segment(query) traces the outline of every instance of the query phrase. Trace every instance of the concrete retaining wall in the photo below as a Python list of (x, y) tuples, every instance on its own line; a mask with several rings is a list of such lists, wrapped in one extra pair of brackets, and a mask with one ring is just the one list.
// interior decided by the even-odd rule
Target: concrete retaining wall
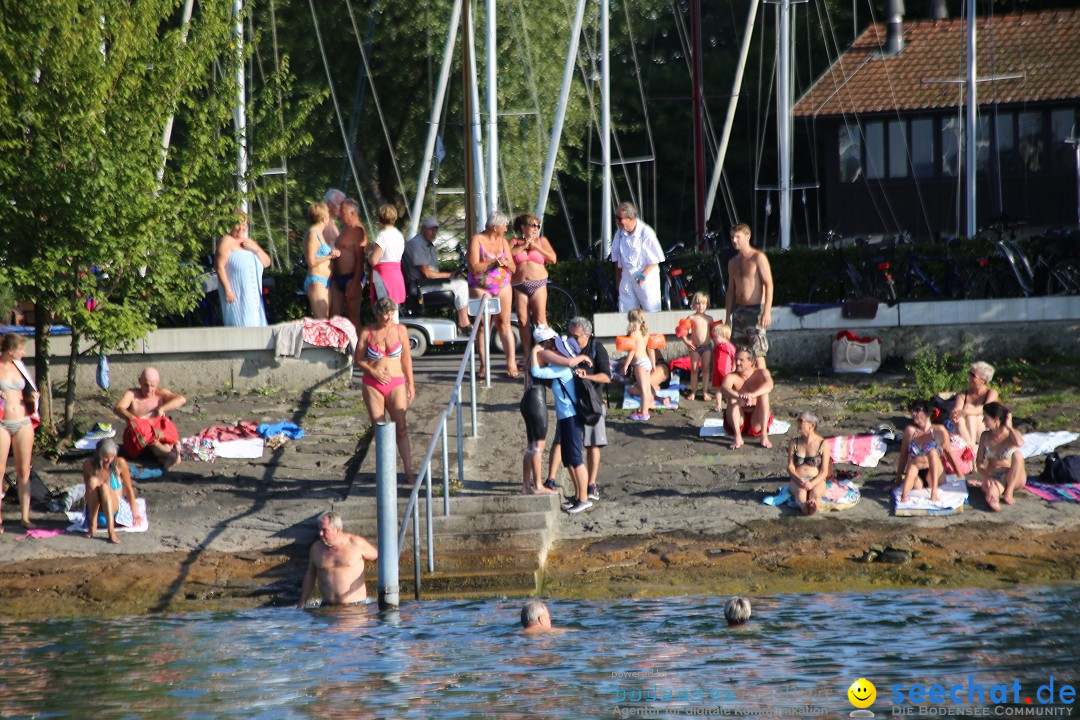
[[(800, 317), (786, 307), (773, 308), (773, 324), (768, 333), (770, 348), (768, 359), (771, 364), (804, 366), (831, 365), (831, 343), (838, 331), (848, 329), (859, 335), (873, 335), (883, 339), (883, 356), (910, 357), (921, 343), (946, 351), (954, 351), (969, 343), (977, 356), (992, 360), (1017, 354), (1033, 346), (1050, 347), (1073, 355), (1080, 349), (1080, 296), (902, 303), (892, 307), (882, 304), (873, 320), (844, 319), (838, 306)], [(669, 334), (668, 357), (686, 353), (682, 342), (672, 342), (677, 321), (690, 311), (651, 313), (646, 318), (651, 332)], [(624, 334), (626, 327), (625, 314), (605, 313), (594, 316), (596, 334), (605, 339)], [(711, 311), (714, 319), (722, 319), (723, 309)]]
[[(164, 386), (182, 393), (211, 393), (231, 389), (242, 392), (268, 386), (298, 392), (321, 386), (344, 384), (351, 376), (351, 357), (331, 349), (305, 345), (299, 357), (275, 358), (273, 328), (221, 328), (159, 329), (124, 353), (109, 353), (111, 393), (137, 385), (137, 377), (143, 368), (151, 365), (159, 369)], [(51, 374), (55, 389), (65, 380), (71, 348), (70, 336), (50, 337)], [(81, 398), (100, 392), (96, 382), (97, 356), (80, 357), (76, 373), (77, 393)], [(36, 351), (35, 342), (28, 338), (26, 361), (29, 366)]]

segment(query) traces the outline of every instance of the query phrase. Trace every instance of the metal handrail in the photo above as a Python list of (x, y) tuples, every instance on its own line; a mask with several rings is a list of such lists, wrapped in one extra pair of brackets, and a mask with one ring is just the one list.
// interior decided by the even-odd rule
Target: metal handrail
[[(426, 543), (428, 572), (434, 572), (434, 557), (432, 523), (432, 477), (431, 462), (438, 440), (442, 440), (443, 486), (443, 515), (449, 517), (450, 507), (447, 417), (456, 406), (457, 445), (458, 459), (458, 480), (464, 483), (464, 460), (461, 386), (463, 382), (467, 364), (471, 366), (470, 378), (471, 436), (476, 437), (478, 433), (476, 394), (476, 341), (481, 322), (475, 322), (447, 406), (440, 414), (436, 428), (413, 486), (403, 516), (398, 538), (398, 556), (403, 550), (410, 519), (412, 520), (414, 541), (414, 594), (417, 600), (420, 596), (420, 523), (418, 503), (421, 486), (426, 481), (425, 513), (426, 517)], [(483, 302), (481, 312), (487, 340), (490, 336), (490, 310), (487, 302)], [(490, 358), (488, 358), (488, 377), (490, 386)]]

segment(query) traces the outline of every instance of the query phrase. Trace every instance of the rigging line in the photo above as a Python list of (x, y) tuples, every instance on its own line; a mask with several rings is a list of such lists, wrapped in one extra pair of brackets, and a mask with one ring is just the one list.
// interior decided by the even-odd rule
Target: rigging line
[(346, 150), (346, 155), (356, 188), (358, 198), (362, 206), (367, 227), (375, 227), (371, 222), (371, 218), (367, 204), (364, 198), (353, 155), (349, 148), (348, 138), (344, 124), (325, 50), (315, 7), (314, 0), (309, 0), (309, 4), (312, 15), (316, 37), (325, 71), (337, 121)]
[(392, 165), (404, 205), (406, 214), (410, 212), (411, 204), (408, 197), (394, 150), (394, 146), (383, 113), (368, 60), (367, 53), (364, 48), (358, 29), (350, 0), (346, 0), (346, 5), (370, 87), (390, 156)]
[(655, 158), (656, 152), (646, 97), (642, 77), (642, 73), (636, 50), (636, 40), (633, 31), (627, 0), (623, 0), (624, 15), (626, 20), (627, 28), (627, 32), (630, 42), (631, 53), (635, 70), (635, 75), (642, 104), (644, 118), (647, 138), (649, 146), (650, 154)]
[(252, 184), (255, 195), (255, 200), (258, 205), (264, 221), (270, 241), (269, 244), (269, 253), (274, 269), (281, 270), (281, 262), (277, 252), (271, 229), (269, 212), (267, 208), (266, 201), (264, 194), (259, 192), (256, 179), (252, 178)]
[[(291, 266), (289, 235), (288, 175), (286, 155), (284, 152), (281, 157), (282, 167), (285, 171), (283, 182), (283, 204), (285, 267)], [(271, 24), (271, 32), (275, 73), (275, 77), (279, 77), (281, 73), (278, 41), (276, 29), (276, 23), (275, 0), (270, 0), (269, 4)], [(284, 137), (285, 129), (283, 107), (283, 100), (280, 85), (277, 85), (276, 90), (278, 103), (277, 112), (280, 130)]]
[[(366, 94), (368, 77), (365, 66), (361, 65), (357, 73), (356, 88), (353, 94), (353, 101), (350, 113), (348, 130), (349, 144), (348, 152), (354, 152)], [(371, 0), (366, 38), (366, 48), (370, 50), (377, 25), (378, 14), (377, 10), (378, 0)], [(338, 185), (344, 184), (347, 170), (347, 163), (343, 161), (338, 181)]]

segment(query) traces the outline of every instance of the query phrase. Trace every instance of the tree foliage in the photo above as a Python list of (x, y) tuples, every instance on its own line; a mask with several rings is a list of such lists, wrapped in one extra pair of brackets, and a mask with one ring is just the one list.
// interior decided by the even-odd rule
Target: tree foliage
[[(228, 216), (241, 200), (236, 189), (236, 139), (233, 126), (236, 57), (230, 1), (199, 2), (184, 41), (176, 0), (3, 0), (0, 4), (0, 192), (0, 225), (6, 235), (5, 275), (16, 293), (73, 329), (75, 347), (125, 348), (154, 328), (156, 316), (190, 310), (201, 291), (195, 280), (200, 268), (192, 262), (206, 242), (229, 227)], [(249, 132), (257, 139), (249, 170), (253, 178), (274, 154), (306, 142), (297, 126), (318, 96), (297, 103), (285, 132), (267, 110), (249, 120)], [(169, 116), (177, 118), (163, 177), (161, 136)], [(288, 94), (288, 78), (280, 73), (262, 87), (262, 94)], [(255, 107), (276, 108), (275, 99)]]

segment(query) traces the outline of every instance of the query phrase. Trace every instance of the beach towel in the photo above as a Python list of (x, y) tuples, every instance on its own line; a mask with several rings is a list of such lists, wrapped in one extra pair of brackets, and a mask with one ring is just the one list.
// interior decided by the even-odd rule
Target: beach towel
[(884, 438), (879, 435), (862, 435), (858, 436), (840, 436), (832, 438), (832, 447), (831, 458), (833, 462), (858, 465), (860, 467), (875, 468), (887, 450), (887, 444)]
[(251, 421), (240, 421), (233, 425), (219, 425), (207, 427), (199, 432), (195, 437), (200, 440), (207, 439), (211, 440), (218, 444), (225, 442), (259, 437), (258, 425)]
[(264, 438), (256, 437), (215, 443), (215, 453), (217, 458), (236, 459), (256, 459), (263, 457), (264, 447)]
[(1045, 454), (1064, 444), (1070, 443), (1080, 438), (1080, 434), (1066, 431), (1058, 431), (1046, 433), (1034, 432), (1025, 434), (1023, 443), (1020, 449), (1024, 459), (1035, 456)]
[(1039, 481), (1038, 476), (1030, 476), (1024, 489), (1042, 499), (1052, 502), (1063, 501), (1080, 502), (1080, 484), (1049, 484)]
[(41, 539), (51, 538), (64, 533), (64, 530), (58, 529), (52, 529), (34, 528), (26, 531), (23, 535), (16, 538), (17, 542), (28, 538)]
[(135, 459), (145, 450), (147, 446), (155, 442), (170, 444), (178, 442), (179, 438), (176, 426), (166, 416), (147, 418), (137, 418), (130, 420), (128, 426), (123, 435), (123, 448), (130, 459)]
[(281, 422), (269, 424), (265, 423), (261, 424), (257, 427), (257, 434), (263, 438), (268, 438), (277, 435), (284, 435), (290, 439), (296, 440), (304, 437), (304, 432), (302, 428), (296, 424), (288, 421), (281, 421)]
[[(826, 482), (826, 490), (823, 496), (819, 511), (825, 512), (846, 510), (856, 506), (861, 498), (861, 491), (849, 480), (838, 480), (830, 478)], [(791, 495), (789, 486), (785, 485), (778, 489), (778, 494), (764, 498), (763, 503), (774, 506), (785, 504), (792, 507), (798, 507)]]
[(193, 436), (182, 439), (180, 442), (181, 452), (181, 459), (187, 461), (193, 461), (214, 462), (216, 457), (215, 442), (208, 438), (201, 439)]
[(347, 318), (336, 316), (327, 320), (316, 320), (309, 318), (304, 318), (303, 341), (309, 345), (334, 348), (352, 357), (358, 342), (358, 337), (355, 326)]
[[(711, 437), (728, 436), (723, 426), (723, 417), (711, 417), (705, 419), (703, 425), (699, 431), (699, 437)], [(768, 435), (786, 434), (790, 429), (790, 423), (782, 420), (778, 420), (774, 418), (769, 427)]]
[[(136, 507), (141, 520), (138, 526), (123, 526), (117, 522), (116, 527), (117, 532), (146, 532), (149, 527), (145, 498), (136, 498)], [(69, 533), (85, 533), (89, 529), (84, 508), (76, 511), (66, 511), (70, 524), (65, 531)], [(98, 532), (107, 534), (107, 527), (99, 521)]]
[[(662, 389), (654, 393), (654, 401), (658, 409), (679, 409), (680, 387), (676, 386)], [(624, 393), (622, 408), (629, 410), (635, 410), (640, 408), (641, 404), (640, 397), (634, 396), (628, 393)], [(663, 403), (663, 398), (668, 398), (670, 405), (664, 405)]]
[(137, 480), (153, 479), (163, 476), (163, 470), (159, 468), (152, 468), (133, 462), (128, 462), (129, 472), (132, 479)]
[(923, 516), (943, 516), (961, 513), (966, 502), (968, 493), (966, 482), (961, 478), (955, 475), (946, 475), (946, 481), (939, 489), (939, 501), (935, 502), (930, 500), (930, 490), (926, 488), (912, 490), (909, 494), (909, 500), (904, 503), (899, 502), (903, 489), (899, 487), (892, 490), (896, 517)]

